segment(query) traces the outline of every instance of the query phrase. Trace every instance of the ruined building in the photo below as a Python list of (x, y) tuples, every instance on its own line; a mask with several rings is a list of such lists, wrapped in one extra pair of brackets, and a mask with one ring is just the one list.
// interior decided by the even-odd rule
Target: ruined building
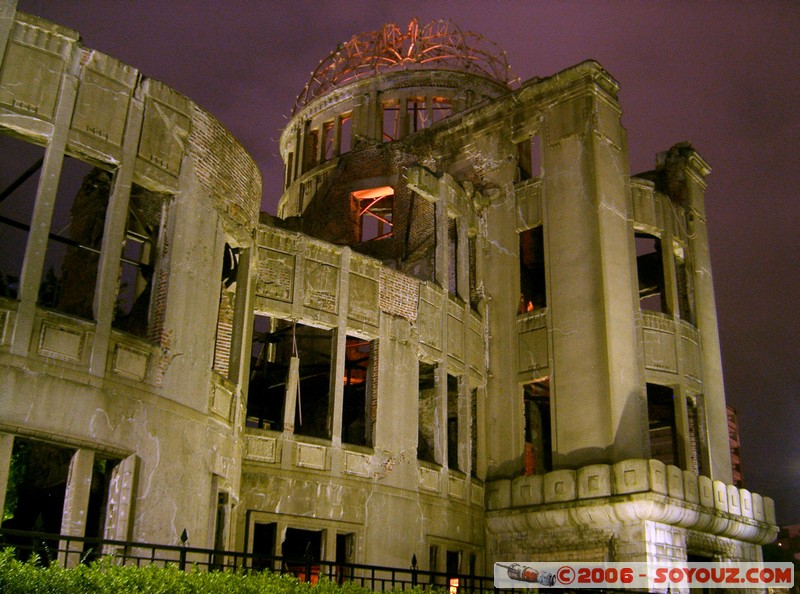
[(5, 496), (4, 526), (174, 545), (185, 528), (193, 546), (281, 554), (311, 553), (321, 559), (407, 567), (415, 554), (421, 568), (488, 574), (496, 560), (755, 560), (777, 531), (772, 500), (734, 486), (704, 207), (706, 162), (686, 143), (658, 155), (653, 171), (631, 176), (616, 81), (592, 60), (545, 78), (513, 83), (503, 53), (486, 40), (441, 22), (383, 29), (353, 38), (318, 65), (279, 141), (286, 175), (277, 218), (260, 213), (261, 177), (250, 156), (214, 118), (191, 100), (107, 55), (83, 47), (76, 32), (22, 13), (8, 0), (0, 4), (0, 123), (3, 175), (0, 304), (0, 497)]

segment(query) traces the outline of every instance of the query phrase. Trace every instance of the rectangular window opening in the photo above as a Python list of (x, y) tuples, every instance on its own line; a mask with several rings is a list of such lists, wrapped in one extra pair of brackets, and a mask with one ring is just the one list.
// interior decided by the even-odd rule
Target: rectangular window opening
[(665, 464), (678, 465), (679, 460), (674, 395), (672, 388), (656, 384), (647, 383), (648, 426), (650, 441), (650, 458), (659, 460)]
[(113, 324), (113, 328), (146, 338), (149, 334), (154, 270), (156, 261), (158, 240), (164, 214), (164, 209), (168, 196), (164, 194), (153, 192), (134, 183), (131, 189), (125, 239), (121, 260), (121, 266)]
[(551, 407), (549, 378), (543, 378), (525, 386), (523, 394), (525, 425), (525, 475), (543, 474), (552, 470), (552, 438), (550, 412)]
[(541, 177), (541, 159), (539, 135), (533, 135), (528, 139), (517, 144), (516, 143), (517, 151), (518, 181), (523, 181), (535, 178)]
[(310, 122), (306, 122), (305, 139), (305, 143), (303, 151), (303, 173), (304, 173), (314, 168), (318, 163), (317, 159), (319, 146), (319, 129), (310, 129)]
[(351, 211), (353, 218), (353, 237), (354, 243), (363, 243), (368, 241), (385, 239), (392, 236), (393, 230), (393, 212), (394, 190), (390, 185), (351, 192)]
[(2, 163), (0, 170), (0, 255), (0, 297), (17, 298), (25, 251), (32, 219), (41, 169), (46, 148), (2, 134), (0, 138), (0, 159)]
[(636, 232), (635, 238), (637, 265), (638, 285), (640, 304), (641, 310), (654, 311), (664, 313), (669, 313), (666, 300), (661, 241), (656, 236), (641, 232)]
[(448, 117), (452, 114), (452, 106), (449, 99), (442, 97), (432, 97), (432, 123), (438, 122)]
[(254, 556), (252, 562), (252, 568), (257, 571), (270, 570), (278, 570), (277, 564), (273, 562), (270, 558), (275, 556), (277, 535), (277, 523), (273, 522), (267, 523), (255, 522), (253, 530), (253, 543), (252, 552)]
[(382, 142), (390, 142), (400, 138), (399, 119), (400, 110), (399, 107), (399, 101), (393, 100), (382, 103)]
[(345, 567), (345, 565), (355, 563), (355, 533), (336, 533), (336, 545), (335, 560), (338, 565), (336, 573), (339, 583), (342, 584), (343, 582), (352, 578), (352, 569), (349, 567)]
[(472, 477), (477, 478), (478, 437), (477, 424), (477, 389), (474, 388), (469, 391), (470, 421), (470, 456), (471, 458), (470, 473)]
[(477, 270), (477, 241), (475, 237), (468, 237), (469, 279), (469, 299), (470, 305), (473, 310), (477, 310), (478, 308), (480, 298), (478, 293)]
[(330, 160), (332, 158), (336, 155), (334, 141), (335, 141), (334, 128), (334, 121), (329, 121), (322, 124), (322, 157), (324, 161)]
[(352, 147), (352, 122), (353, 120), (352, 113), (348, 113), (340, 116), (339, 119), (339, 129), (340, 133), (339, 138), (339, 144), (337, 154), (342, 154), (350, 151)]
[(676, 274), (676, 278), (678, 294), (678, 306), (681, 319), (695, 325), (694, 300), (694, 290), (691, 273), (688, 268), (683, 248), (679, 248), (675, 253)]
[(430, 123), (426, 100), (424, 97), (407, 98), (406, 106), (407, 116), (409, 122), (410, 130), (412, 133), (429, 127)]
[[(292, 398), (295, 407), (294, 432), (300, 435), (330, 439), (330, 418), (331, 414), (330, 381), (333, 332), (326, 330), (256, 315), (254, 320), (246, 423), (248, 427), (278, 430), (284, 429), (286, 408), (286, 397)], [(292, 359), (296, 359), (297, 378), (291, 378)], [(287, 388), (294, 383), (298, 387), (294, 393), (287, 395)]]
[(447, 447), (448, 467), (452, 470), (462, 470), (459, 461), (459, 409), (460, 401), (459, 378), (449, 374), (447, 376)]
[(38, 298), (39, 305), (89, 320), (94, 319), (93, 305), (106, 215), (113, 179), (113, 173), (74, 158), (66, 156), (63, 162), (46, 251), (43, 277), (41, 281)]
[(278, 431), (283, 429), (286, 385), (289, 369), (289, 359), (291, 355), (291, 324), (262, 315), (255, 314), (253, 324), (251, 356), (246, 421), (246, 427), (269, 429)]
[(448, 222), (448, 290), (451, 295), (458, 296), (458, 284), (459, 254), (457, 220), (450, 218)]
[(520, 253), (520, 300), (518, 313), (522, 314), (546, 307), (546, 281), (543, 230), (542, 226), (538, 226), (519, 233)]
[(372, 445), (372, 415), (373, 387), (372, 376), (373, 368), (372, 341), (349, 336), (346, 339), (343, 405), (342, 432), (342, 438), (343, 442), (356, 445), (368, 446)]
[(289, 153), (286, 164), (285, 177), (285, 182), (284, 187), (287, 189), (293, 180), (293, 172), (294, 156), (294, 152)]
[(418, 425), (418, 439), (417, 456), (419, 460), (438, 464), (436, 457), (436, 434), (435, 423), (438, 397), (437, 396), (437, 384), (436, 379), (437, 365), (419, 362), (419, 402)]

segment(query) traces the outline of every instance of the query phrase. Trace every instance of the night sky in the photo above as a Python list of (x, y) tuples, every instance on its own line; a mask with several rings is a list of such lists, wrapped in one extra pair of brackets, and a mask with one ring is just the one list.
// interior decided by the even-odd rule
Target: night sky
[(507, 51), (513, 73), (523, 79), (548, 76), (589, 58), (599, 61), (618, 81), (633, 174), (653, 168), (656, 154), (681, 141), (690, 141), (712, 168), (706, 198), (727, 397), (739, 412), (746, 488), (775, 498), (780, 524), (800, 523), (800, 331), (798, 266), (800, 223), (800, 2), (660, 2), (408, 1), (256, 1), (244, 2), (19, 0), (19, 9), (78, 30), (86, 46), (107, 53), (182, 92), (216, 116), (252, 154), (264, 177), (263, 209), (274, 214), (281, 189), (282, 166), (276, 142), (296, 99), (317, 63), (350, 37), (394, 21), (404, 30), (412, 16), (423, 22), (447, 17), (464, 29), (484, 35)]

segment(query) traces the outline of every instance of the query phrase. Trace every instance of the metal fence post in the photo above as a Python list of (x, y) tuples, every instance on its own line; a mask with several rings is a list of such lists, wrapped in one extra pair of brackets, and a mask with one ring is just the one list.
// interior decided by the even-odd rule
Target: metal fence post
[(179, 568), (184, 572), (186, 568), (186, 557), (187, 555), (186, 550), (188, 539), (188, 534), (186, 529), (184, 528), (180, 537), (181, 543), (181, 549), (179, 555)]

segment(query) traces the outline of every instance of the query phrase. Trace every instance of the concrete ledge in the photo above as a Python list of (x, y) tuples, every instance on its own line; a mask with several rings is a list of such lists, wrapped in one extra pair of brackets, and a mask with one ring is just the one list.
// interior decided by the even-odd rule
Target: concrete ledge
[[(663, 463), (657, 460), (631, 459), (611, 465), (600, 464), (586, 466), (575, 470), (563, 469), (541, 475), (523, 476), (490, 482), (485, 485), (487, 511), (491, 517), (497, 517), (498, 529), (522, 522), (527, 526), (542, 529), (569, 524), (579, 528), (599, 528), (642, 521), (651, 521), (738, 539), (760, 544), (771, 542), (777, 533), (773, 500), (760, 495)], [(516, 518), (505, 517), (506, 510)]]
[(610, 465), (598, 464), (580, 468), (577, 472), (577, 479), (578, 499), (610, 496), (612, 492), (611, 469)]

